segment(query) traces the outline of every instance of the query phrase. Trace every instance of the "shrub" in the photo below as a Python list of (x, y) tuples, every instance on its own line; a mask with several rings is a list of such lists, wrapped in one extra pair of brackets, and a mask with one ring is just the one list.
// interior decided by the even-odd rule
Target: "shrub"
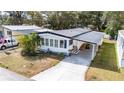
[(64, 57), (64, 53), (59, 53), (60, 58), (61, 57)]
[(36, 52), (37, 48), (40, 44), (41, 39), (40, 38), (36, 33), (33, 33), (29, 35), (22, 36), (19, 38), (20, 44), (21, 48), (22, 46), (22, 50), (21, 54), (23, 55), (27, 55), (32, 56), (36, 55)]

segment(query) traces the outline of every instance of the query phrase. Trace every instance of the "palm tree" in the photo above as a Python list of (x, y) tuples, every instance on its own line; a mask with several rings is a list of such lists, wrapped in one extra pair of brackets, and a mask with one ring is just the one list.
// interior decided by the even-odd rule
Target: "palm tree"
[(37, 49), (40, 44), (41, 40), (39, 36), (35, 33), (31, 33), (33, 34), (23, 36), (19, 39), (20, 41), (20, 46), (23, 48), (22, 53), (28, 55), (36, 55), (36, 51)]

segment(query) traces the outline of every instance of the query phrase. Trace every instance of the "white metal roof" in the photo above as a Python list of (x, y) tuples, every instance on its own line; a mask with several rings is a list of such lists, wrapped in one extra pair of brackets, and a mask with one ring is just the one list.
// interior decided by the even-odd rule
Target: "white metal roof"
[[(52, 30), (44, 28), (43, 29), (33, 30), (19, 30), (17, 31), (21, 33), (27, 35), (34, 32), (38, 33), (36, 32), (41, 32), (52, 31)], [(14, 30), (16, 31), (18, 30)]]
[(72, 29), (59, 30), (56, 30), (52, 32), (54, 33), (66, 36), (71, 37), (81, 34), (82, 34), (86, 32), (90, 31), (90, 29), (84, 28), (74, 28)]
[(72, 38), (76, 40), (87, 42), (97, 44), (99, 45), (101, 41), (102, 37), (103, 39), (105, 34), (103, 32), (93, 31), (89, 30), (91, 29), (83, 28), (85, 29), (81, 28), (73, 28), (73, 29), (59, 30), (51, 30), (47, 29), (49, 30), (43, 30), (45, 31), (42, 30), (39, 32), (44, 32), (44, 31), (55, 33), (56, 35), (60, 35), (61, 37), (61, 35), (67, 37)]
[(1, 26), (12, 31), (20, 32), (21, 33), (26, 35), (31, 33), (34, 32), (40, 32), (49, 31), (53, 31), (51, 29), (43, 28), (37, 27), (39, 26), (30, 25), (26, 26), (28, 25), (24, 26), (26, 25), (22, 26), (24, 25), (3, 25)]
[(104, 33), (102, 32), (92, 31), (78, 36), (76, 37), (74, 37), (74, 39), (87, 42), (92, 43), (98, 44), (99, 45), (101, 41), (101, 40), (104, 36)]
[(27, 25), (29, 26), (25, 25), (2, 25), (2, 27), (6, 28), (13, 31), (24, 30), (40, 30), (41, 28), (37, 26), (31, 25), (33, 26)]

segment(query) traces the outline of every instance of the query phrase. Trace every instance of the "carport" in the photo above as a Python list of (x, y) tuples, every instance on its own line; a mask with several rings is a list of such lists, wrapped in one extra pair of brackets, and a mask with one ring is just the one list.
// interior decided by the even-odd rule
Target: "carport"
[(101, 46), (103, 41), (104, 33), (102, 32), (91, 31), (89, 32), (88, 32), (84, 34), (77, 36), (73, 37), (73, 41), (74, 40), (85, 42), (91, 45), (92, 45), (92, 61), (94, 57), (95, 57), (96, 53), (98, 50), (99, 46)]

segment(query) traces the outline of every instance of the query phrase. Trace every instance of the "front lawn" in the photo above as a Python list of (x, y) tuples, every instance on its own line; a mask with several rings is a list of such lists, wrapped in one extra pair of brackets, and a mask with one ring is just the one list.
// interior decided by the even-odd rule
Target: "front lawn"
[(117, 64), (116, 49), (116, 45), (115, 41), (108, 40), (104, 40), (103, 44), (99, 50), (94, 60), (91, 64), (86, 74), (86, 80), (124, 80), (124, 69), (123, 69), (121, 70), (123, 71), (119, 72)]
[(64, 58), (63, 57), (58, 55), (48, 54), (39, 54), (38, 56), (26, 57), (21, 56), (20, 51), (22, 50), (20, 49), (17, 49), (13, 50), (9, 51), (11, 52), (6, 53), (2, 52), (1, 54), (0, 52), (0, 66), (13, 71), (23, 75), (27, 77), (31, 77), (39, 73), (40, 72), (45, 70), (55, 65), (60, 61)]

